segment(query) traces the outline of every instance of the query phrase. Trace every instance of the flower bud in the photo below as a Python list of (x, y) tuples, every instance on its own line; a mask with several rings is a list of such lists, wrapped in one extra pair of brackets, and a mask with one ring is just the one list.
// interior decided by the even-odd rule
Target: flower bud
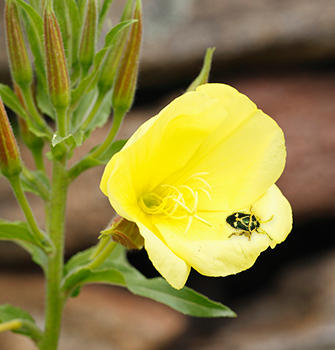
[(119, 216), (113, 219), (110, 227), (101, 232), (102, 235), (111, 235), (113, 240), (118, 243), (124, 246), (128, 249), (142, 249), (144, 242), (144, 238), (140, 235), (139, 230), (136, 224), (125, 219)]
[(17, 175), (21, 172), (21, 162), (18, 147), (10, 124), (3, 104), (0, 98), (0, 168), (4, 176), (9, 177)]
[[(18, 121), (20, 129), (20, 134), (25, 145), (30, 149), (34, 149), (43, 147), (44, 141), (43, 143), (43, 139), (38, 137), (33, 133), (29, 130), (28, 125), (24, 118), (18, 115)], [(25, 102), (21, 91), (18, 85), (14, 83), (14, 87), (15, 93), (24, 109), (27, 110)]]
[(81, 35), (81, 39), (79, 53), (79, 61), (83, 68), (84, 72), (87, 72), (91, 65), (92, 64), (95, 52), (97, 31), (97, 0), (89, 0), (87, 1), (85, 17), (82, 31)]
[[(129, 32), (129, 28), (125, 28), (127, 29), (123, 29), (122, 33), (116, 38), (108, 52), (99, 77), (98, 82), (98, 86), (100, 94), (106, 94), (113, 86), (115, 79), (116, 75), (125, 46), (127, 42)], [(128, 0), (124, 8), (123, 13), (121, 18), (121, 22), (129, 20), (132, 18), (132, 0)]]
[(125, 112), (129, 110), (133, 102), (136, 87), (139, 63), (139, 58), (142, 35), (142, 11), (141, 0), (137, 0), (133, 17), (137, 22), (132, 25), (132, 27), (127, 45), (125, 49), (125, 53), (118, 72), (115, 84), (113, 96), (113, 109)]
[(69, 77), (67, 67), (65, 56), (63, 43), (58, 22), (53, 11), (47, 6), (44, 13), (44, 34), (46, 63), (48, 84), (49, 94), (51, 102), (56, 109), (63, 109), (67, 107), (70, 101)]
[(32, 80), (32, 70), (24, 40), (19, 15), (18, 9), (15, 1), (11, 0), (7, 0), (5, 8), (5, 21), (6, 25), (7, 45), (8, 52), (11, 71), (13, 79), (17, 84), (21, 86), (25, 86), (30, 84)]

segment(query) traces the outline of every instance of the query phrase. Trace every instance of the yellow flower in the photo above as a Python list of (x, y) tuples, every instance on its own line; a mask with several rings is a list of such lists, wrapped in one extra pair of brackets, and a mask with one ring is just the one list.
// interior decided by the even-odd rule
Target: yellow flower
[(178, 289), (183, 287), (192, 267), (202, 274), (210, 276), (224, 276), (237, 273), (252, 266), (261, 252), (285, 240), (292, 227), (292, 215), (289, 203), (275, 184), (283, 170), (286, 154), (284, 136), (276, 122), (260, 110), (247, 97), (228, 85), (220, 84), (204, 84), (195, 91), (187, 93), (174, 100), (157, 115), (142, 125), (129, 140), (124, 148), (111, 159), (105, 169), (101, 182), (101, 189), (119, 215), (137, 224), (144, 239), (147, 252), (154, 266), (171, 285)]

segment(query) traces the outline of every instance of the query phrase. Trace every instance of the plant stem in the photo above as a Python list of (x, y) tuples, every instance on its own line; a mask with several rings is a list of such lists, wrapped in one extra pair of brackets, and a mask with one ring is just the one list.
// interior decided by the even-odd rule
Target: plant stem
[(36, 167), (36, 169), (41, 171), (45, 172), (45, 168), (43, 154), (43, 146), (41, 147), (35, 148), (31, 150), (32, 152), (32, 153)]
[(107, 243), (102, 251), (96, 256), (94, 258), (91, 263), (90, 262), (87, 266), (87, 268), (92, 269), (99, 267), (109, 256), (114, 249), (117, 244), (117, 242), (116, 242), (111, 239), (110, 239), (108, 243)]
[(106, 139), (90, 156), (94, 158), (98, 158), (101, 154), (103, 154), (114, 139), (121, 125), (122, 120), (126, 113), (126, 111), (116, 109), (114, 113), (113, 122), (112, 127)]
[(34, 236), (43, 248), (45, 249), (48, 247), (50, 251), (51, 247), (48, 238), (42, 233), (37, 224), (34, 216), (26, 197), (22, 188), (22, 187), (19, 175), (15, 175), (17, 176), (9, 177), (8, 179), (11, 185), (17, 200), (24, 214), (30, 228)]
[(59, 134), (59, 136), (64, 137), (67, 135), (68, 129), (68, 123), (67, 112), (67, 108), (60, 108), (58, 109), (57, 110), (57, 127)]
[(83, 130), (87, 130), (88, 127), (91, 122), (99, 110), (103, 101), (105, 96), (103, 94), (99, 93), (92, 109), (80, 128)]
[(40, 350), (57, 350), (58, 342), (60, 333), (62, 314), (64, 303), (64, 296), (61, 290), (61, 282), (63, 270), (64, 240), (64, 232), (65, 212), (68, 182), (65, 166), (65, 161), (61, 161), (53, 160), (53, 170), (52, 187), (51, 200), (48, 209), (48, 233), (55, 247), (55, 254), (48, 259), (47, 277), (47, 287), (45, 325), (45, 329), (44, 336), (40, 344)]
[(84, 171), (97, 165), (100, 163), (88, 162), (89, 158), (97, 158), (106, 151), (106, 150), (113, 141), (121, 125), (122, 120), (126, 113), (124, 110), (115, 110), (112, 126), (107, 137), (103, 143), (99, 146), (97, 148), (94, 152), (89, 154), (83, 158), (72, 167), (69, 171), (69, 178), (71, 182), (77, 177)]
[(36, 124), (37, 125), (44, 131), (45, 131), (50, 134), (52, 134), (52, 132), (48, 127), (45, 121), (38, 111), (35, 104), (32, 94), (30, 86), (25, 86), (27, 87), (21, 87), (21, 90), (29, 113), (33, 119)]

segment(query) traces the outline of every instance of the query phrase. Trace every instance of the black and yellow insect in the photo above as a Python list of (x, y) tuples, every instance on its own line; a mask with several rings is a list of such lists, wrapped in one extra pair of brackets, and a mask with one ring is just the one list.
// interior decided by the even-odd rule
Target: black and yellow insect
[(250, 239), (252, 233), (255, 232), (265, 234), (272, 240), (272, 238), (264, 231), (260, 229), (260, 224), (270, 221), (272, 217), (268, 220), (262, 221), (253, 214), (251, 213), (236, 212), (226, 218), (226, 221), (229, 225), (238, 230), (238, 231), (230, 235), (230, 237), (234, 235), (245, 235)]

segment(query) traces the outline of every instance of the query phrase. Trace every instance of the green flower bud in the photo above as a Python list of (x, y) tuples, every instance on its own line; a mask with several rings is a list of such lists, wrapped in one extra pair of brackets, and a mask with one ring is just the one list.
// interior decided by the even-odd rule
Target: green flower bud
[(81, 39), (79, 53), (79, 61), (83, 68), (84, 72), (87, 72), (91, 65), (92, 64), (95, 52), (97, 31), (97, 0), (88, 0), (87, 2), (84, 22), (82, 31), (81, 35)]
[(53, 11), (47, 6), (44, 13), (44, 34), (46, 63), (48, 84), (49, 94), (51, 102), (56, 109), (64, 109), (69, 105), (70, 99), (69, 76), (65, 56), (63, 43), (58, 22)]
[(101, 232), (102, 235), (111, 235), (113, 240), (118, 243), (124, 246), (128, 249), (143, 249), (144, 240), (140, 233), (137, 225), (133, 222), (131, 222), (117, 215), (112, 221), (110, 227)]
[(10, 124), (3, 104), (0, 98), (0, 169), (5, 177), (11, 177), (17, 175), (21, 172), (21, 162), (18, 147)]
[(124, 113), (128, 111), (133, 103), (137, 80), (139, 63), (139, 58), (142, 35), (142, 9), (141, 0), (137, 0), (136, 3), (133, 18), (137, 20), (132, 26), (125, 52), (120, 68), (117, 74), (113, 95), (113, 108), (124, 112)]
[(27, 50), (25, 44), (19, 16), (18, 8), (15, 2), (11, 0), (7, 0), (5, 8), (5, 21), (6, 25), (7, 45), (10, 66), (13, 79), (19, 86), (26, 86), (30, 84), (32, 80), (32, 70), (30, 62), (28, 57)]
[[(122, 33), (115, 38), (113, 43), (107, 54), (107, 56), (104, 62), (98, 81), (98, 86), (100, 94), (106, 94), (113, 86), (115, 79), (116, 75), (125, 46), (127, 42), (129, 32), (129, 28), (127, 28), (122, 31)], [(124, 8), (123, 13), (121, 18), (121, 22), (132, 19), (132, 0), (128, 0)]]

